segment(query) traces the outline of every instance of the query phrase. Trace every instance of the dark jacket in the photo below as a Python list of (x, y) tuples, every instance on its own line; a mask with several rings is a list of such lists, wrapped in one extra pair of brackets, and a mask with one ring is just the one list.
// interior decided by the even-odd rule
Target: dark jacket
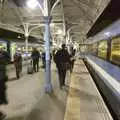
[(39, 51), (35, 50), (37, 51), (33, 51), (31, 56), (33, 60), (39, 60), (40, 56), (40, 55)]
[(58, 68), (62, 67), (61, 66), (61, 64), (68, 63), (70, 63), (70, 56), (67, 50), (63, 49), (59, 50), (58, 50), (55, 55), (54, 60)]
[(9, 54), (5, 51), (0, 51), (0, 66), (3, 65), (5, 65), (9, 63), (10, 58)]
[(14, 58), (14, 62), (17, 63), (22, 62), (22, 57), (20, 53), (15, 53)]
[(75, 53), (76, 53), (75, 49), (73, 49), (70, 54), (70, 61), (73, 62), (75, 61)]
[[(42, 54), (42, 61), (45, 61), (46, 59), (46, 53), (44, 51)], [(50, 52), (50, 62), (52, 59), (52, 54)]]
[[(4, 81), (2, 82), (3, 83), (7, 81), (7, 75), (6, 75), (6, 66), (8, 63), (10, 59), (9, 54), (6, 52), (5, 51), (0, 51), (0, 82), (2, 81)], [(0, 83), (0, 84), (2, 84)]]

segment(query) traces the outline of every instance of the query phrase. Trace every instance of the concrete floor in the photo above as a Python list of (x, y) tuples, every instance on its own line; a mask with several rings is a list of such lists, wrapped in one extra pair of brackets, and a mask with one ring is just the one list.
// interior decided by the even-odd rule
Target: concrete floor
[(65, 117), (64, 120), (113, 120), (102, 98), (95, 84), (86, 67), (83, 61), (82, 60), (78, 60), (80, 61), (77, 61), (74, 67), (74, 71), (71, 77), (70, 85), (69, 88), (69, 92), (66, 107)]
[[(59, 83), (55, 66), (56, 65), (52, 64), (52, 82), (54, 90), (53, 93), (49, 94), (46, 94), (44, 91), (44, 71), (41, 67), (40, 70), (40, 72), (29, 75), (26, 74), (26, 67), (23, 68), (23, 72), (21, 78), (18, 80), (15, 79), (15, 70), (13, 69), (8, 69), (8, 74), (10, 79), (7, 83), (8, 88), (7, 91), (7, 92), (9, 103), (6, 107), (5, 105), (0, 106), (0, 110), (1, 110), (7, 114), (7, 116), (6, 120), (47, 120), (49, 117), (49, 120), (63, 120), (64, 118), (66, 103), (66, 102), (68, 91), (67, 89), (61, 90), (59, 88)], [(69, 81), (70, 77), (69, 73), (68, 73), (66, 81), (67, 81), (67, 84), (69, 84), (68, 79)]]
[(7, 116), (6, 120), (59, 120), (113, 120), (96, 86), (94, 82), (84, 64), (82, 60), (76, 62), (74, 71), (72, 75), (71, 76), (69, 72), (67, 73), (66, 84), (70, 86), (70, 89), (66, 88), (62, 90), (59, 89), (59, 84), (57, 72), (55, 65), (55, 64), (52, 63), (52, 84), (54, 89), (53, 93), (49, 94), (45, 93), (44, 90), (44, 85), (45, 81), (44, 76), (45, 76), (44, 71), (44, 69), (40, 68), (40, 72), (29, 75), (26, 74), (26, 67), (23, 68), (23, 72), (22, 77), (18, 80), (12, 78), (15, 78), (15, 73), (14, 69), (10, 69), (9, 68), (8, 73), (10, 80), (7, 84), (8, 86), (8, 90), (7, 90), (9, 102), (10, 103), (6, 106), (2, 106), (1, 105), (0, 110), (4, 111), (7, 115)]

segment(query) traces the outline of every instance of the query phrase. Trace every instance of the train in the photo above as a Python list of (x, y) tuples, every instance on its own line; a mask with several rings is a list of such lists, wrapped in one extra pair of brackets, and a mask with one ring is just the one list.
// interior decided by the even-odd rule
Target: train
[(86, 55), (92, 55), (98, 57), (111, 63), (115, 65), (120, 66), (120, 36), (115, 36), (115, 37), (104, 40), (102, 40), (95, 42), (91, 44), (86, 44), (82, 45), (84, 44), (79, 45), (79, 48), (81, 52), (82, 54), (82, 52)]
[(21, 52), (23, 60), (25, 60), (32, 55), (31, 54), (31, 53), (34, 47), (38, 49), (40, 51), (41, 51), (41, 47), (40, 44), (36, 43), (38, 44), (29, 42), (28, 45), (28, 52), (26, 56), (25, 42), (26, 41), (19, 41), (13, 40), (9, 40), (1, 39), (0, 37), (0, 48), (4, 48), (4, 50), (8, 52), (10, 56), (10, 61), (9, 59), (10, 63), (12, 63), (14, 59), (13, 58), (15, 53), (18, 47), (19, 48), (21, 49)]
[[(84, 61), (92, 77), (105, 101), (106, 104), (110, 111), (112, 115), (115, 120), (120, 120), (120, 92), (119, 88), (120, 82), (120, 36), (118, 35), (119, 36), (111, 37), (110, 37), (107, 39), (97, 41), (91, 44), (88, 44), (84, 45), (85, 53), (86, 51)], [(81, 48), (82, 44), (80, 47)]]

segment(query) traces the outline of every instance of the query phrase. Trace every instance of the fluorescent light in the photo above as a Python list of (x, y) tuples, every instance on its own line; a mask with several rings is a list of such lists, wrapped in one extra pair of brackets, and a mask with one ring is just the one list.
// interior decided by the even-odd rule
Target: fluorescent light
[(27, 2), (27, 6), (32, 9), (34, 9), (36, 6), (37, 8), (38, 2), (37, 0), (28, 0)]

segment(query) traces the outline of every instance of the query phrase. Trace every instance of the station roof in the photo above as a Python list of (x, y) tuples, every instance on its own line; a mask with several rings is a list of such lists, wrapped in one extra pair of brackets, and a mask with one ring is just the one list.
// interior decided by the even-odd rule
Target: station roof
[[(54, 9), (52, 14), (51, 29), (51, 33), (55, 40), (59, 40), (63, 39), (64, 35), (64, 33), (63, 32), (60, 36), (57, 32), (59, 30), (64, 31), (66, 34), (68, 30), (69, 31), (73, 41), (75, 41), (81, 43), (85, 40), (87, 32), (88, 32), (95, 22), (100, 15), (106, 7), (110, 1), (111, 0), (47, 0), (52, 4), (54, 4), (55, 1), (58, 1), (58, 3)], [(20, 33), (24, 34), (24, 29), (23, 25), (26, 24), (28, 24), (30, 29), (34, 27), (40, 26), (42, 26), (32, 31), (30, 35), (35, 37), (43, 41), (44, 29), (44, 18), (42, 13), (39, 7), (34, 8), (36, 9), (31, 9), (26, 6), (26, 1), (28, 0), (1, 0), (5, 3), (1, 3), (0, 14), (0, 28), (5, 28), (3, 29), (9, 30)], [(38, 0), (40, 4), (42, 0)]]
[(120, 0), (114, 0), (110, 1), (110, 2), (103, 12), (92, 27), (91, 28), (89, 32), (87, 33), (87, 37), (92, 37), (107, 27), (112, 24), (120, 18)]
[[(16, 32), (10, 31), (11, 30), (1, 29), (0, 27), (0, 38), (1, 38), (8, 41), (13, 41), (17, 42), (15, 41), (20, 42), (25, 42), (25, 38), (24, 34)], [(28, 38), (29, 42), (34, 43), (42, 44), (43, 42), (36, 38), (32, 36), (28, 36), (30, 37)]]

